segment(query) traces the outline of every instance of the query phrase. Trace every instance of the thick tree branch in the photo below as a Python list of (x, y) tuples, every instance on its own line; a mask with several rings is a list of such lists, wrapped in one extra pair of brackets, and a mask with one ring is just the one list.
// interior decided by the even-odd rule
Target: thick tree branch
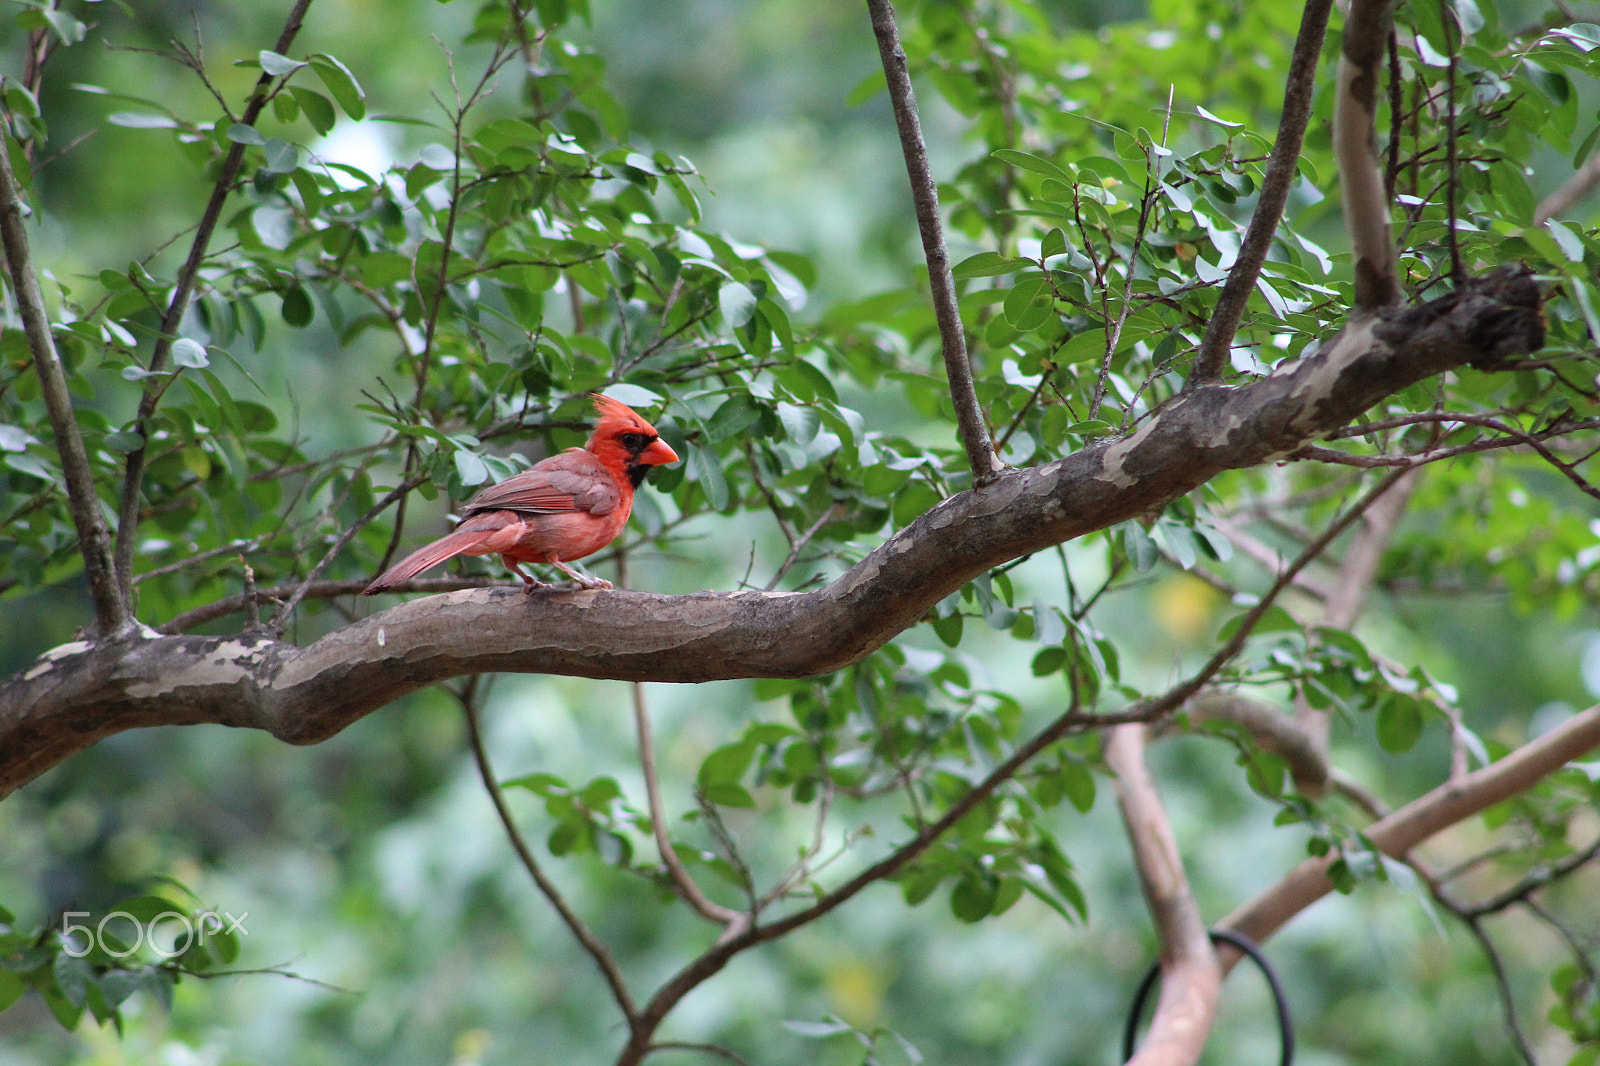
[(1200, 347), (1189, 380), (1189, 387), (1219, 381), (1227, 366), (1230, 347), (1281, 220), (1297, 169), (1315, 89), (1315, 74), (1333, 0), (1307, 0), (1287, 75), (1284, 105), (1278, 132), (1262, 181), (1259, 198), (1239, 252), (1225, 282)]
[[(1377, 822), (1367, 829), (1366, 837), (1385, 854), (1399, 859), (1427, 838), (1525, 790), (1574, 759), (1600, 745), (1600, 704), (1577, 714), (1563, 724), (1490, 765), (1442, 785)], [(1281, 928), (1285, 923), (1333, 889), (1327, 871), (1335, 856), (1304, 861), (1275, 885), (1224, 919), (1220, 926), (1242, 933), (1259, 943)], [(1224, 966), (1230, 968), (1238, 956), (1225, 952)]]
[(26, 231), (21, 193), (9, 156), (8, 138), (0, 136), (0, 235), (13, 292), (44, 398), (66, 485), (69, 505), (79, 541), (100, 633), (111, 634), (122, 631), (132, 623), (125, 586), (116, 582), (109, 531), (104, 519), (84, 444), (78, 429), (64, 370), (53, 338)]
[(0, 796), (104, 736), (138, 726), (208, 722), (260, 728), (293, 743), (317, 743), (392, 700), (443, 679), (480, 672), (538, 672), (621, 679), (688, 682), (741, 677), (801, 677), (825, 673), (853, 663), (922, 618), (937, 601), (996, 565), (1160, 508), (1223, 472), (1280, 459), (1312, 438), (1341, 428), (1373, 404), (1401, 388), (1464, 362), (1487, 368), (1543, 344), (1538, 287), (1526, 271), (1499, 272), (1430, 304), (1365, 316), (1318, 351), (1244, 388), (1213, 386), (1190, 391), (1154, 413), (1137, 432), (1038, 467), (1008, 472), (933, 507), (828, 586), (801, 593), (750, 592), (660, 596), (623, 590), (545, 593), (531, 598), (505, 589), (478, 589), (405, 603), (329, 634), (304, 649), (254, 636), (139, 638), (74, 643), (55, 649), (0, 686)]
[[(151, 375), (140, 401), (133, 429), (148, 442), (152, 417), (167, 386), (171, 350), (209, 250), (209, 242), (241, 171), (247, 146), (243, 141), (235, 141), (225, 156), (183, 266), (179, 269), (147, 369)], [(113, 559), (116, 577), (125, 599), (131, 595), (133, 560), (148, 446), (142, 445), (127, 455), (123, 481)], [(287, 54), (300, 30), (311, 0), (297, 0), (273, 49), (278, 54)], [(269, 87), (274, 77), (263, 70), (240, 121), (253, 127), (269, 100)]]
[(1144, 758), (1146, 725), (1128, 724), (1112, 728), (1105, 747), (1105, 758), (1115, 777), (1116, 796), (1132, 847), (1142, 890), (1160, 942), (1161, 990), (1155, 1015), (1143, 1046), (1130, 1062), (1130, 1066), (1187, 1066), (1199, 1059), (1216, 1012), (1223, 975), (1200, 910), (1189, 886), (1173, 831)]
[(899, 37), (890, 0), (867, 0), (903, 151), (929, 275), (930, 289), (941, 339), (941, 348), (960, 437), (976, 482), (980, 484), (1003, 468), (992, 447), (974, 388), (970, 363), (939, 212), (936, 184), (931, 173), (906, 58)]
[(1352, 0), (1347, 20), (1338, 72), (1333, 139), (1339, 170), (1345, 222), (1353, 247), (1355, 262), (1355, 308), (1359, 312), (1397, 304), (1401, 297), (1383, 170), (1375, 139), (1380, 70), (1392, 21), (1393, 0)]

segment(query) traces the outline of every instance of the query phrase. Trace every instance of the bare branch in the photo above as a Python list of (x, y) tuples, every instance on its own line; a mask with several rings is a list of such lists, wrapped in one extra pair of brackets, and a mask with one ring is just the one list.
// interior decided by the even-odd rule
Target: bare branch
[(620, 1010), (631, 1027), (636, 1023), (637, 1011), (624, 979), (608, 949), (573, 910), (553, 883), (548, 879), (517, 826), (502, 794), (502, 789), (489, 762), (484, 746), (475, 703), (470, 695), (461, 700), (466, 721), (471, 749), (481, 780), (511, 843), (525, 869), (574, 937), (596, 962)]
[(1215, 1016), (1223, 974), (1186, 876), (1177, 844), (1154, 781), (1144, 760), (1146, 725), (1130, 724), (1112, 728), (1105, 744), (1105, 758), (1115, 777), (1115, 791), (1136, 863), (1141, 887), (1155, 926), (1159, 943), (1162, 981), (1158, 1005), (1144, 1045), (1130, 1062), (1130, 1066), (1188, 1066), (1198, 1060)]
[[(1565, 723), (1492, 764), (1456, 780), (1449, 781), (1373, 824), (1365, 834), (1385, 854), (1401, 859), (1420, 842), (1524, 790), (1600, 744), (1600, 704), (1575, 715)], [(1266, 891), (1225, 918), (1221, 927), (1238, 931), (1260, 943), (1296, 915), (1333, 889), (1327, 873), (1334, 856), (1307, 860)], [(1224, 966), (1230, 969), (1237, 958), (1225, 953)]]
[(1283, 111), (1275, 144), (1262, 180), (1259, 198), (1248, 228), (1206, 330), (1187, 384), (1191, 387), (1219, 380), (1227, 366), (1229, 351), (1279, 225), (1295, 176), (1315, 88), (1314, 78), (1333, 0), (1306, 0), (1287, 77)]
[(1002, 469), (991, 443), (974, 387), (969, 358), (939, 212), (936, 184), (931, 173), (914, 93), (890, 0), (867, 0), (905, 159), (928, 271), (930, 288), (941, 339), (941, 348), (960, 435), (976, 484), (981, 484)]
[(1392, 21), (1393, 0), (1352, 0), (1343, 36), (1343, 52), (1339, 63), (1333, 141), (1339, 167), (1345, 223), (1355, 255), (1355, 309), (1360, 313), (1399, 303), (1402, 299), (1383, 173), (1375, 139), (1380, 69)]
[(665, 810), (661, 798), (650, 720), (642, 683), (630, 685), (635, 724), (653, 834), (663, 865), (680, 896), (701, 916), (717, 923), (734, 928), (746, 918), (743, 913), (716, 903), (708, 898), (685, 868), (675, 852), (666, 824)]
[(10, 160), (6, 137), (0, 137), (0, 240), (3, 244), (7, 268), (30, 351), (38, 374), (66, 484), (68, 500), (85, 567), (100, 633), (109, 635), (122, 632), (132, 624), (126, 585), (116, 581), (109, 531), (104, 518), (85, 447), (77, 425), (64, 370), (54, 342), (25, 227), (21, 191)]

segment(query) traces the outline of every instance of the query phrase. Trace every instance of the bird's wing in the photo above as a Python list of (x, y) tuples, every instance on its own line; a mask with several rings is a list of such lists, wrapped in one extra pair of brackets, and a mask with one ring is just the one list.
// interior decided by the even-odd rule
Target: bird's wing
[(600, 516), (613, 512), (621, 501), (621, 490), (616, 479), (592, 453), (580, 448), (575, 448), (543, 460), (527, 470), (481, 491), (468, 502), (465, 509), (467, 515), (492, 510), (509, 510), (526, 514), (540, 514), (581, 511)]

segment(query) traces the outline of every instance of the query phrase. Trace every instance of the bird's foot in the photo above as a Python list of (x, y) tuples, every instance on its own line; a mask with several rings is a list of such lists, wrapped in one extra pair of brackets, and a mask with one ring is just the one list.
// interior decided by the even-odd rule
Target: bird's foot
[(551, 563), (572, 579), (582, 588), (587, 590), (608, 589), (613, 589), (614, 585), (607, 580), (595, 577), (557, 560), (552, 560)]

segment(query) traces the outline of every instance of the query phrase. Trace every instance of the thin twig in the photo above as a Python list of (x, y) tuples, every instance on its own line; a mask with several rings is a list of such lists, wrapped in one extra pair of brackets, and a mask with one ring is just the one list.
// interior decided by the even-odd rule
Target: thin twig
[(503, 797), (501, 788), (489, 762), (483, 742), (476, 704), (469, 694), (460, 700), (467, 724), (469, 743), (482, 783), (492, 802), (508, 838), (527, 872), (578, 942), (594, 960), (611, 991), (612, 996), (631, 1028), (637, 1028), (638, 1013), (623, 976), (609, 950), (572, 909), (555, 885), (548, 879), (516, 824)]
[[(1137, 265), (1158, 196), (1161, 158), (1153, 145), (1145, 147), (1146, 179), (1133, 241), (1126, 259), (1122, 296), (1117, 314), (1107, 327), (1104, 352), (1088, 411), (1088, 419), (1096, 419), (1106, 391), (1107, 382), (1120, 338), (1133, 307), (1133, 287), (1138, 270)], [(1170, 88), (1162, 139), (1164, 149), (1172, 110), (1174, 88)], [(1131, 413), (1131, 403), (1124, 413), (1123, 424), (1126, 429), (1127, 416)]]
[(932, 176), (905, 54), (900, 42), (892, 5), (888, 0), (867, 0), (906, 164), (929, 276), (930, 289), (941, 339), (941, 348), (959, 432), (975, 481), (980, 484), (1003, 469), (991, 444), (973, 383), (971, 367), (939, 212), (936, 184)]
[(634, 682), (630, 686), (634, 719), (653, 833), (663, 865), (680, 896), (702, 917), (733, 929), (748, 919), (744, 913), (718, 904), (708, 898), (683, 865), (676, 853), (666, 825), (665, 810), (661, 798), (650, 720), (642, 683)]
[(1308, 0), (1303, 12), (1286, 81), (1284, 104), (1277, 137), (1262, 180), (1260, 195), (1241, 246), (1213, 312), (1189, 378), (1188, 387), (1219, 380), (1227, 366), (1229, 350), (1281, 220), (1295, 176), (1315, 88), (1314, 78), (1333, 0)]
[[(243, 141), (234, 141), (225, 156), (184, 263), (175, 278), (172, 294), (163, 317), (147, 369), (149, 373), (132, 429), (148, 443), (153, 413), (174, 376), (168, 373), (170, 353), (208, 253), (209, 243), (241, 170), (247, 146)], [(131, 594), (133, 561), (148, 447), (145, 442), (128, 454), (125, 464), (113, 558), (115, 575), (125, 601)], [(297, 0), (273, 49), (278, 54), (287, 54), (301, 27), (311, 0)], [(269, 100), (273, 76), (263, 70), (241, 119), (244, 125), (254, 125)]]
[[(302, 593), (302, 599), (316, 600), (358, 595), (371, 583), (369, 578), (310, 582), (300, 581), (257, 589), (252, 600), (242, 594), (230, 596), (180, 613), (156, 628), (156, 632), (167, 636), (184, 633), (208, 622), (247, 610), (250, 603), (261, 604), (278, 603), (295, 593)], [(505, 587), (520, 587), (520, 583), (513, 581), (499, 581), (483, 577), (418, 577), (394, 586), (390, 591), (395, 593), (408, 592), (441, 593), (496, 586)]]
[(1467, 278), (1461, 255), (1457, 230), (1458, 210), (1457, 199), (1459, 179), (1457, 147), (1456, 98), (1457, 70), (1461, 41), (1453, 7), (1445, 0), (1440, 0), (1439, 10), (1447, 52), (1446, 129), (1446, 149), (1447, 165), (1445, 182), (1446, 204), (1446, 236), (1450, 258), (1452, 283), (1458, 289), (1465, 285)]
[(801, 553), (816, 535), (828, 522), (838, 519), (841, 509), (838, 503), (827, 508), (810, 527), (791, 542), (791, 549), (783, 564), (776, 571), (765, 587), (765, 591), (773, 591), (797, 561)]
[(88, 456), (76, 422), (65, 374), (52, 334), (25, 227), (21, 190), (13, 171), (4, 138), (0, 136), (0, 240), (3, 244), (7, 268), (28, 344), (38, 375), (66, 484), (68, 500), (85, 567), (99, 631), (104, 635), (118, 634), (133, 624), (128, 587), (117, 580), (109, 530), (102, 513)]
[(427, 478), (427, 474), (415, 474), (400, 483), (339, 534), (320, 560), (302, 582), (300, 586), (274, 613), (271, 624), (276, 629), (281, 629), (300, 602), (325, 569), (353, 538), (385, 510)]
[(1600, 151), (1588, 157), (1582, 165), (1559, 187), (1538, 204), (1532, 218), (1533, 225), (1539, 226), (1565, 211), (1590, 193), (1600, 182)]

